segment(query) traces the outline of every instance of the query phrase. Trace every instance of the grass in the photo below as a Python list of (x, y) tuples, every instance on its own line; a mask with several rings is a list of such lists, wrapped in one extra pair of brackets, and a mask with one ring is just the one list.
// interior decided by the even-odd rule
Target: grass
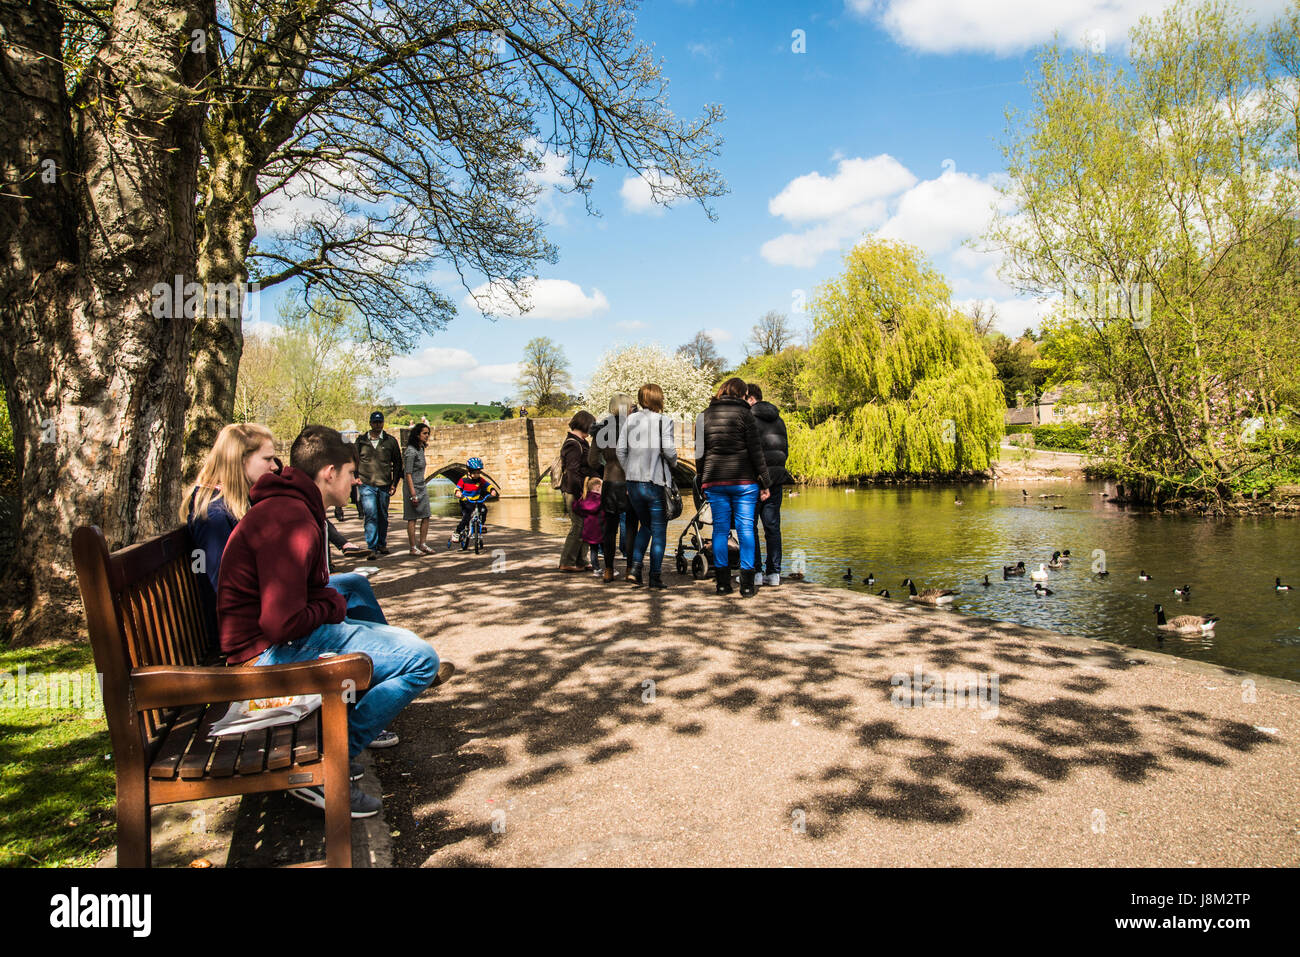
[(20, 649), (0, 648), (0, 866), (86, 866), (94, 863), (114, 842), (115, 777), (107, 728), (99, 703), (84, 702), (81, 707), (48, 707), (58, 703), (39, 693), (32, 702), (16, 701), (19, 667), (25, 668), (27, 689), (41, 686), (35, 676), (72, 672), (88, 683), (95, 675), (92, 651), (87, 644), (65, 644)]

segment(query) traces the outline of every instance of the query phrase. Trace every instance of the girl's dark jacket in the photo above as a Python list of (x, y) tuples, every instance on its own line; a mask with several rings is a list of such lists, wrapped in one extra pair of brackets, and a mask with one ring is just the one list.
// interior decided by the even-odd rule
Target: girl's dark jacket
[(697, 440), (702, 438), (702, 452), (697, 463), (701, 486), (713, 484), (757, 483), (762, 489), (772, 485), (760, 443), (757, 422), (746, 400), (729, 397), (713, 398), (707, 409), (701, 413), (697, 425)]

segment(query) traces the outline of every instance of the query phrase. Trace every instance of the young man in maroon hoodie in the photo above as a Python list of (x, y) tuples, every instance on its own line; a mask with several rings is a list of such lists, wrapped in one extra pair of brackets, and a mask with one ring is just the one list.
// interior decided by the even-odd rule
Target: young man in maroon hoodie
[[(349, 713), (349, 756), (355, 758), (402, 708), (430, 685), (446, 680), (455, 666), (442, 662), (429, 644), (410, 631), (382, 623), (348, 619), (345, 597), (329, 586), (326, 509), (347, 502), (356, 477), (353, 454), (337, 431), (323, 426), (307, 426), (292, 444), (289, 468), (262, 476), (249, 492), (250, 508), (227, 542), (220, 566), (217, 602), (220, 642), (230, 664), (274, 665), (314, 659), (325, 653), (366, 652), (373, 662), (373, 681)], [(352, 818), (376, 815), (382, 804), (352, 784)], [(319, 808), (325, 807), (322, 788), (305, 788), (289, 792)]]

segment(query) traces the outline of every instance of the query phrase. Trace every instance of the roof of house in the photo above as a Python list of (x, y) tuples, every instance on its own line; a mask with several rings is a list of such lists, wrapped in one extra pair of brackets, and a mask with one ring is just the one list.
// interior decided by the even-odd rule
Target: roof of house
[(1033, 407), (1015, 408), (1007, 409), (1005, 416), (1005, 423), (1009, 425), (1018, 425), (1027, 424), (1031, 425), (1035, 423), (1035, 411)]

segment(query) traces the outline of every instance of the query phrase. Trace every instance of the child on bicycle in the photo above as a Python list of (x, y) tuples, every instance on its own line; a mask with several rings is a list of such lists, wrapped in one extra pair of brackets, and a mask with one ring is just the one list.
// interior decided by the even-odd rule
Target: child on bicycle
[(574, 502), (574, 509), (582, 515), (582, 541), (589, 546), (591, 564), (595, 575), (601, 575), (600, 551), (604, 540), (604, 523), (606, 519), (602, 506), (602, 479), (598, 476), (591, 476), (585, 479), (582, 498)]
[[(454, 533), (447, 544), (450, 549), (468, 529), (475, 511), (486, 501), (499, 499), (499, 491), (482, 473), (483, 463), (480, 457), (471, 457), (466, 464), (469, 471), (457, 482), (455, 495), (460, 501), (461, 519)], [(462, 551), (468, 548), (468, 539), (463, 539), (461, 546)]]

